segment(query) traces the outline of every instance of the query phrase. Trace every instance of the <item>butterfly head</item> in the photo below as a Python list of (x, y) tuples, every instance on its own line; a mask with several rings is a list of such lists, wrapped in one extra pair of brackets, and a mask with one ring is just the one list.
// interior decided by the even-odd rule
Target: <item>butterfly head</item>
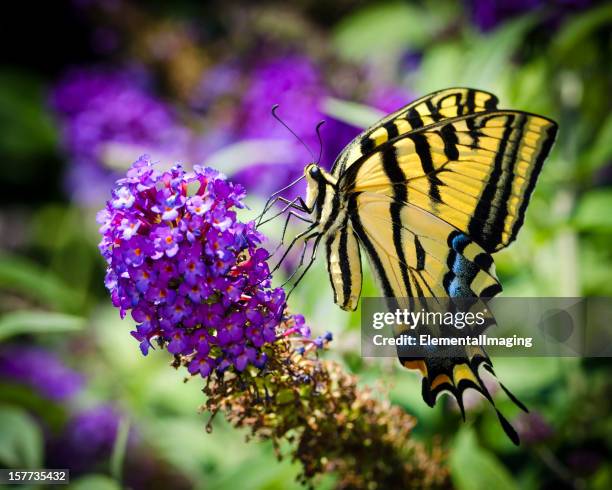
[(336, 179), (328, 172), (316, 164), (312, 163), (305, 166), (304, 173), (307, 182), (306, 203), (311, 210), (318, 200), (323, 201), (326, 194), (328, 194), (328, 187), (334, 187), (336, 183)]

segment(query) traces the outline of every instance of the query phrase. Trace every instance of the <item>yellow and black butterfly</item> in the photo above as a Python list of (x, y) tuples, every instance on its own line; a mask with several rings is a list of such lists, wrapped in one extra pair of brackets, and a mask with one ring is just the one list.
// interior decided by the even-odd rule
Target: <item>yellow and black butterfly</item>
[[(542, 116), (518, 111), (497, 109), (498, 99), (490, 93), (468, 88), (450, 88), (427, 95), (394, 112), (360, 134), (341, 152), (330, 173), (316, 164), (306, 165), (303, 178), (307, 181), (306, 198), (290, 201), (276, 196), (290, 208), (308, 213), (306, 217), (289, 210), (291, 214), (312, 224), (293, 240), (285, 253), (299, 240), (313, 241), (311, 260), (298, 280), (304, 275), (312, 263), (320, 242), (325, 246), (329, 274), (335, 301), (344, 310), (355, 310), (360, 296), (362, 279), (360, 249), (364, 250), (383, 296), (391, 298), (465, 297), (492, 297), (501, 291), (491, 254), (511, 244), (523, 223), (525, 212), (543, 163), (553, 144), (557, 129), (556, 123)], [(431, 407), (440, 393), (447, 392), (455, 396), (463, 413), (462, 394), (468, 388), (475, 389), (494, 403), (478, 372), (481, 365), (493, 374), (491, 361), (482, 349), (470, 347), (450, 358), (399, 358), (405, 367), (420, 370), (423, 376), (422, 396)], [(506, 419), (497, 411), (502, 426), (513, 441), (518, 444), (518, 436)], [(510, 398), (525, 411), (524, 406), (501, 384)], [(264, 209), (264, 214), (273, 202), (272, 197)]]

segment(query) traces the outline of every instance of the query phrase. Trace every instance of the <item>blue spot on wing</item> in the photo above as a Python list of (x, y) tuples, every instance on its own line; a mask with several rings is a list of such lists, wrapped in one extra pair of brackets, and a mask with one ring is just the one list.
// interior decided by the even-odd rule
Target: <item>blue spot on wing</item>
[(477, 274), (479, 269), (477, 265), (467, 259), (461, 254), (465, 248), (472, 240), (466, 235), (462, 233), (458, 233), (451, 238), (450, 245), (454, 252), (449, 254), (449, 264), (450, 271), (448, 275), (447, 290), (450, 297), (469, 297), (474, 296), (474, 292), (470, 289), (470, 284)]
[(465, 248), (472, 240), (466, 235), (461, 233), (453, 237), (451, 243), (451, 248), (461, 254)]
[(474, 292), (470, 289), (469, 284), (464, 278), (460, 277), (455, 277), (451, 282), (449, 286), (448, 292), (451, 297), (470, 297), (474, 296)]

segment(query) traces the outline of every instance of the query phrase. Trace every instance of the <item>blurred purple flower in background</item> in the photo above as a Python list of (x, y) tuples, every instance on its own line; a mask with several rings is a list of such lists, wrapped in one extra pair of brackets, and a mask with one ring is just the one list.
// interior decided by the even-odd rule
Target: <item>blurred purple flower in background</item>
[(14, 383), (24, 384), (34, 389), (43, 397), (56, 401), (63, 401), (72, 397), (81, 390), (84, 384), (83, 376), (69, 368), (53, 353), (38, 347), (26, 346), (4, 346), (0, 352), (0, 377)]
[(76, 449), (89, 459), (100, 459), (106, 456), (110, 456), (111, 451), (115, 442), (120, 419), (120, 414), (114, 407), (107, 405), (100, 405), (79, 412), (72, 416), (64, 430), (64, 443), (75, 449)]
[[(275, 140), (279, 145), (275, 151), (263, 152), (247, 165), (243, 165), (231, 178), (251, 192), (265, 196), (298, 178), (307, 163), (317, 157), (319, 143), (315, 130), (318, 121), (327, 120), (321, 131), (323, 146), (321, 164), (329, 168), (342, 149), (360, 132), (359, 128), (331, 118), (322, 112), (325, 98), (336, 95), (327, 85), (323, 73), (312, 60), (304, 56), (292, 55), (261, 62), (246, 71), (229, 62), (218, 64), (205, 72), (190, 101), (193, 120), (199, 121), (197, 131), (182, 126), (174, 110), (148, 90), (147, 75), (137, 70), (109, 71), (93, 68), (70, 71), (56, 86), (51, 97), (51, 103), (62, 126), (63, 143), (70, 160), (66, 183), (70, 195), (80, 204), (96, 205), (102, 202), (108, 188), (136, 156), (145, 153), (155, 153), (164, 161), (205, 162), (207, 157), (229, 145), (246, 140)], [(361, 101), (385, 112), (394, 110), (410, 100), (408, 93), (387, 84), (373, 83)], [(280, 104), (278, 114), (311, 149), (314, 157), (271, 115), (273, 104)], [(304, 188), (296, 185), (293, 194), (302, 193)]]
[(377, 109), (385, 113), (392, 113), (403, 106), (410, 101), (413, 97), (408, 94), (407, 91), (395, 86), (377, 84), (372, 87), (366, 98), (365, 104)]
[[(241, 139), (261, 138), (283, 140), (290, 144), (286, 162), (281, 164), (264, 161), (259, 162), (233, 176), (233, 180), (241, 184), (251, 192), (266, 195), (288, 184), (299, 176), (305, 164), (313, 159), (309, 153), (271, 114), (271, 109), (274, 104), (279, 104), (278, 114), (283, 120), (313, 151), (317, 151), (318, 145), (315, 129), (317, 123), (324, 117), (318, 109), (321, 101), (327, 94), (323, 81), (317, 69), (309, 59), (298, 56), (289, 56), (268, 61), (255, 67), (250, 76), (250, 82), (243, 97), (243, 101), (238, 114), (238, 132)], [(302, 192), (300, 187), (296, 192)]]
[(531, 412), (529, 413), (521, 413), (515, 421), (516, 429), (522, 441), (527, 444), (536, 444), (544, 442), (550, 439), (555, 434), (554, 430), (547, 420), (538, 412)]
[[(58, 467), (67, 468), (76, 473), (85, 472), (97, 464), (107, 464), (114, 445), (121, 416), (118, 410), (108, 405), (97, 405), (90, 408), (71, 415), (59, 434), (43, 425), (47, 446), (45, 465), (49, 467)], [(7, 382), (20, 384), (30, 387), (43, 397), (55, 403), (68, 413), (72, 412), (74, 397), (84, 389), (86, 383), (83, 376), (65, 365), (63, 361), (53, 353), (40, 347), (20, 345), (4, 345), (0, 351), (0, 379)], [(128, 442), (131, 444), (136, 441), (136, 432), (131, 429)]]
[(570, 13), (575, 10), (585, 8), (591, 4), (591, 0), (554, 0), (550, 1), (540, 0), (515, 0), (511, 1), (501, 0), (471, 0), (467, 2), (473, 21), (482, 31), (487, 31), (491, 30), (503, 22), (519, 15), (528, 13), (538, 9), (555, 6), (550, 11), (557, 20), (565, 13)]
[(190, 103), (192, 107), (202, 110), (208, 109), (220, 99), (227, 96), (234, 97), (240, 92), (241, 88), (242, 71), (238, 65), (233, 63), (219, 63), (206, 71), (196, 89), (190, 98)]
[[(72, 473), (79, 474), (91, 471), (98, 465), (107, 466), (116, 440), (122, 414), (115, 408), (109, 405), (98, 405), (93, 407), (81, 410), (70, 417), (60, 434), (49, 439), (48, 443), (46, 464), (50, 467), (58, 467), (69, 468)], [(133, 446), (136, 441), (136, 432), (131, 428), (128, 438), (128, 446)]]
[(483, 31), (487, 31), (492, 29), (502, 22), (507, 19), (533, 10), (538, 8), (543, 4), (543, 0), (516, 0), (511, 2), (499, 0), (470, 0), (473, 22)]
[(595, 444), (595, 447), (589, 447), (589, 441), (587, 441), (584, 447), (573, 449), (564, 458), (569, 468), (576, 474), (583, 476), (589, 476), (593, 474), (608, 460), (607, 454), (609, 453), (605, 444)]
[[(252, 73), (237, 118), (239, 122), (238, 134), (241, 139), (262, 138), (283, 140), (290, 144), (286, 162), (282, 164), (261, 161), (231, 177), (249, 190), (265, 196), (285, 186), (300, 176), (305, 165), (314, 159), (309, 153), (271, 114), (273, 104), (279, 104), (278, 114), (283, 120), (311, 149), (316, 154), (319, 150), (319, 144), (315, 129), (320, 120), (326, 120), (326, 124), (321, 128), (323, 147), (321, 162), (323, 166), (329, 168), (342, 149), (359, 133), (361, 129), (331, 118), (322, 112), (324, 98), (335, 95), (326, 85), (322, 74), (314, 62), (305, 57), (295, 55), (270, 60), (255, 67)], [(411, 99), (408, 95), (399, 89), (378, 84), (366, 97), (365, 103), (384, 111), (391, 111), (400, 107)], [(303, 184), (292, 189), (295, 195), (303, 193)]]
[(318, 71), (312, 62), (306, 58), (297, 56), (274, 59), (258, 66), (253, 71), (250, 85), (244, 96), (242, 108), (243, 114), (242, 136), (246, 138), (253, 137), (274, 137), (283, 138), (287, 137), (286, 130), (276, 120), (270, 117), (271, 104), (279, 104), (281, 108), (285, 108), (283, 115), (285, 122), (298, 134), (302, 134), (305, 141), (309, 143), (317, 142), (313, 130), (320, 119), (318, 109), (318, 102), (327, 92)]
[(175, 159), (188, 158), (189, 132), (180, 126), (174, 114), (167, 105), (145, 90), (142, 75), (131, 71), (105, 71), (98, 69), (82, 69), (70, 72), (58, 83), (51, 97), (51, 104), (61, 121), (64, 146), (72, 161), (67, 178), (68, 190), (76, 201), (83, 204), (98, 204), (116, 177), (116, 169), (126, 168), (137, 153), (154, 150), (161, 154), (171, 155)]
[(142, 352), (146, 355), (153, 339), (173, 354), (189, 359), (188, 368), (191, 373), (207, 377), (215, 370), (234, 369), (241, 372), (249, 365), (261, 367), (267, 362), (262, 347), (276, 340), (276, 328), (280, 322), (285, 305), (283, 289), (271, 290), (266, 250), (258, 246), (262, 238), (252, 223), (245, 224), (237, 221), (234, 209), (243, 207), (244, 188), (228, 182), (216, 171), (195, 166), (193, 172), (185, 172), (179, 165), (166, 172), (158, 171), (146, 156), (135, 162), (124, 178), (118, 180), (112, 198), (98, 216), (103, 238), (99, 247), (108, 265), (105, 283), (111, 294), (112, 300), (123, 316), (129, 311), (138, 325), (132, 334), (140, 343)]

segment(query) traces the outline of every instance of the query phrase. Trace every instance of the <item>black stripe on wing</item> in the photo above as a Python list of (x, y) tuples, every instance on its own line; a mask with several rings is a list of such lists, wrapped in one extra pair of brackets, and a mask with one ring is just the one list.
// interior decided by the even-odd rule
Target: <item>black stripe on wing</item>
[(345, 172), (356, 160), (373, 152), (382, 144), (396, 137), (433, 124), (445, 119), (470, 114), (496, 110), (498, 101), (495, 95), (481, 90), (459, 87), (436, 91), (408, 104), (377, 122), (354, 138), (333, 163), (332, 172), (336, 177)]
[[(371, 190), (396, 194), (399, 187), (405, 187), (407, 194), (414, 192), (407, 200), (427, 211), (438, 216), (469, 235), (490, 253), (506, 246), (514, 240), (523, 222), (525, 212), (543, 163), (553, 144), (557, 129), (555, 122), (543, 117), (518, 111), (496, 111), (446, 119), (437, 124), (402, 135), (381, 145), (372, 155), (359, 159), (339, 179), (338, 186), (344, 194)], [(386, 179), (382, 178), (378, 170), (379, 160), (384, 163)], [(387, 172), (389, 159), (394, 159), (393, 166), (400, 168), (392, 173)]]

